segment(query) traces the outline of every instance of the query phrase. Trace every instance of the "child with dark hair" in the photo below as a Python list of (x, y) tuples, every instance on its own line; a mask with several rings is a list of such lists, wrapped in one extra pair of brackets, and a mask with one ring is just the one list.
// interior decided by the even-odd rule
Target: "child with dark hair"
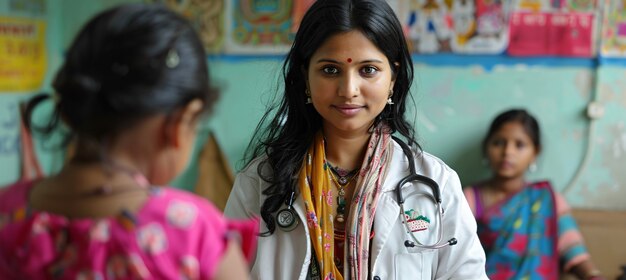
[(486, 269), (490, 279), (559, 279), (560, 271), (571, 271), (581, 279), (603, 279), (591, 261), (565, 199), (555, 192), (548, 181), (528, 182), (525, 178), (526, 171), (536, 169), (535, 161), (541, 150), (540, 129), (537, 120), (524, 109), (512, 109), (501, 113), (493, 121), (483, 141), (483, 152), (493, 173), (492, 177), (483, 182), (472, 185), (464, 190), (467, 199), (478, 223), (478, 234), (487, 255), (487, 264)]
[[(195, 31), (185, 19), (160, 5), (134, 4), (120, 6), (100, 13), (85, 25), (69, 49), (66, 60), (54, 80), (55, 117), (43, 131), (52, 131), (60, 119), (69, 127), (76, 145), (74, 155), (58, 174), (36, 180), (16, 183), (2, 190), (0, 198), (0, 275), (6, 279), (247, 279), (248, 275), (244, 255), (235, 237), (239, 236), (245, 248), (253, 248), (257, 221), (231, 221), (224, 219), (219, 211), (204, 199), (184, 191), (162, 186), (170, 181), (186, 167), (196, 136), (196, 126), (202, 115), (211, 109), (218, 92), (210, 85), (204, 49)], [(31, 100), (28, 107), (30, 112), (48, 96), (40, 95)]]

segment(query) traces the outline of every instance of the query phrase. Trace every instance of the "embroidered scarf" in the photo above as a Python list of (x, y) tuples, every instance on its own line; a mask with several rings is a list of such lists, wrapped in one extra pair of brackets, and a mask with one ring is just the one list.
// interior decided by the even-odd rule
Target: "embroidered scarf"
[[(346, 264), (349, 268), (350, 278), (358, 280), (368, 279), (369, 239), (375, 212), (381, 188), (387, 173), (387, 163), (391, 158), (393, 149), (388, 127), (384, 125), (380, 125), (375, 129), (370, 138), (365, 156), (358, 175), (355, 191), (350, 206), (350, 213), (346, 222), (347, 248), (348, 257)], [(311, 241), (319, 267), (323, 279), (330, 279), (343, 280), (342, 272), (338, 270), (334, 262), (334, 228), (332, 184), (325, 157), (324, 140), (321, 131), (316, 134), (314, 142), (307, 152), (299, 176), (299, 186), (305, 206), (306, 215)]]

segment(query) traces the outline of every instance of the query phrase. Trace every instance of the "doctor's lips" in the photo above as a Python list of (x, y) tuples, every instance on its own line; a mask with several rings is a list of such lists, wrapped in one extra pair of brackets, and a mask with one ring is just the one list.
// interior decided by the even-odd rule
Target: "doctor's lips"
[(340, 105), (335, 105), (331, 106), (333, 107), (343, 114), (351, 116), (357, 114), (360, 110), (364, 108), (365, 106), (360, 105), (348, 104), (344, 104)]

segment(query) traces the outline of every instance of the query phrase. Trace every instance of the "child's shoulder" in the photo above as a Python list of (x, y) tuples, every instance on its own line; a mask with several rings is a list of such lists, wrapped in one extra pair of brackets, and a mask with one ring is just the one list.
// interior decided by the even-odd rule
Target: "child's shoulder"
[(222, 216), (222, 212), (207, 199), (184, 189), (180, 189), (173, 187), (156, 187), (151, 190), (152, 194), (151, 199), (147, 208), (151, 211), (160, 211), (167, 215), (173, 212), (178, 212), (182, 211), (187, 212), (192, 212), (199, 216), (209, 216), (213, 218), (218, 218)]

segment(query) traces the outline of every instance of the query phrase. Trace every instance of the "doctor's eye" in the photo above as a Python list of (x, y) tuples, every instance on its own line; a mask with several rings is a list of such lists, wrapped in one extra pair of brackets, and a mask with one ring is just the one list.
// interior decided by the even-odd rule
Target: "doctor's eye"
[(325, 66), (322, 68), (322, 72), (325, 74), (330, 75), (334, 75), (339, 73), (339, 69), (337, 67), (331, 66)]
[(379, 71), (378, 68), (377, 68), (373, 66), (366, 66), (361, 69), (362, 74), (366, 75), (367, 76), (372, 76), (376, 74)]

